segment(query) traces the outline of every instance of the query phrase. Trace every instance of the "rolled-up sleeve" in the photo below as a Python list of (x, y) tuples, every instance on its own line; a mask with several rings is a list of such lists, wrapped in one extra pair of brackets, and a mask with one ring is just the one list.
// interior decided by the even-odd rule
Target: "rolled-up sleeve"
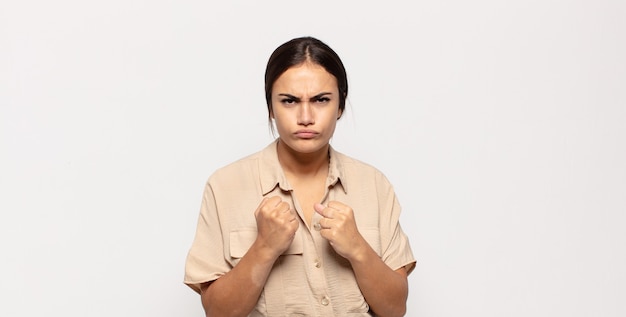
[(231, 269), (230, 264), (225, 260), (224, 253), (224, 242), (215, 199), (213, 189), (208, 181), (203, 194), (200, 213), (197, 224), (196, 234), (191, 247), (188, 253), (185, 265), (185, 270), (184, 283), (199, 293), (201, 284), (207, 282), (215, 280), (223, 275)]
[(378, 173), (377, 188), (379, 195), (379, 207), (381, 211), (381, 225), (382, 259), (393, 271), (406, 266), (408, 274), (414, 269), (416, 262), (410, 246), (408, 237), (403, 231), (399, 221), (401, 211), (401, 207), (392, 186), (384, 175)]

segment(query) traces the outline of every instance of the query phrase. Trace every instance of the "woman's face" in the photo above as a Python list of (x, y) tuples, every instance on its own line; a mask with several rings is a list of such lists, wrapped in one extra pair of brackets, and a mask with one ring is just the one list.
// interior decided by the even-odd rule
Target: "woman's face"
[(289, 68), (274, 82), (272, 90), (272, 111), (271, 115), (274, 120), (282, 143), (292, 150), (298, 153), (313, 153), (320, 150), (325, 150), (334, 132), (337, 120), (340, 116), (338, 87), (336, 78), (325, 70), (322, 66), (308, 62)]

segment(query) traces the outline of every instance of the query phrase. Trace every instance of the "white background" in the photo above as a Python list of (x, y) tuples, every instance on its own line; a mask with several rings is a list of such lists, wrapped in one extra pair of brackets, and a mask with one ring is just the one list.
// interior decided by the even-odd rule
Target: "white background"
[(152, 0), (69, 1), (1, 0), (0, 17), (0, 316), (203, 316), (198, 296), (182, 283), (185, 256), (193, 238), (204, 182), (215, 169), (264, 147), (272, 140), (266, 120), (263, 86), (264, 65), (274, 48), (293, 37), (312, 35), (331, 45), (344, 60), (350, 79), (349, 105), (332, 142), (335, 149), (379, 167), (392, 181), (403, 206), (402, 223), (419, 263), (411, 276), (407, 316), (626, 316), (626, 268), (626, 4), (622, 1), (543, 1), (447, 0), (412, 2), (386, 1), (379, 6), (360, 1), (269, 1), (231, 2)]

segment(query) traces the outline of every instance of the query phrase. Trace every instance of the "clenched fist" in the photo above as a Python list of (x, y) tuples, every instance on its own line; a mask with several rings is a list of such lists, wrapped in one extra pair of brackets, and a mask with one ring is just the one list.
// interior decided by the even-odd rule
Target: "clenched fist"
[(363, 254), (365, 248), (369, 246), (358, 230), (356, 224), (353, 211), (350, 207), (340, 202), (334, 201), (330, 201), (327, 207), (318, 203), (314, 205), (315, 211), (323, 217), (320, 221), (321, 228), (320, 233), (322, 237), (328, 240), (330, 244), (338, 254), (349, 260), (356, 259)]
[(254, 213), (256, 220), (258, 233), (256, 242), (260, 244), (263, 249), (267, 250), (272, 257), (277, 257), (289, 248), (294, 238), (299, 225), (295, 211), (292, 210), (287, 202), (282, 201), (280, 197), (275, 196), (270, 198), (264, 198)]

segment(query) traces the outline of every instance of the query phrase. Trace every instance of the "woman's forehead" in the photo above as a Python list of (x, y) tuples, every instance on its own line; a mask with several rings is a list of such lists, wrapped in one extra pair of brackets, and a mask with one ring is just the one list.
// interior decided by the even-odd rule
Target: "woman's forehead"
[(331, 92), (337, 90), (337, 82), (336, 78), (320, 65), (312, 63), (304, 63), (289, 68), (282, 74), (278, 77), (273, 86), (274, 93), (279, 93), (278, 89), (282, 92), (289, 91), (304, 93), (318, 93), (323, 90)]

